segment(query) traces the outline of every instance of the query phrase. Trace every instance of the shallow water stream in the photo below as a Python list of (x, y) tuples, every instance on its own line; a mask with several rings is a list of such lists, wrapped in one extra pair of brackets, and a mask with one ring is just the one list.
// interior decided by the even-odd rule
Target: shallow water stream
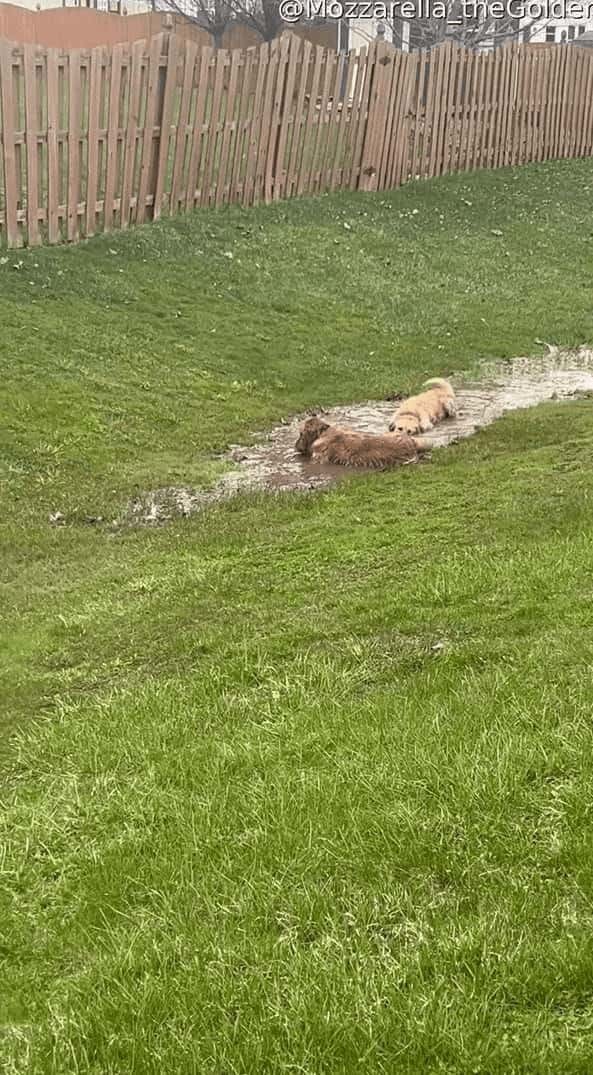
[[(131, 502), (121, 522), (157, 523), (178, 515), (189, 515), (210, 504), (247, 490), (303, 490), (326, 486), (362, 471), (342, 467), (313, 464), (295, 453), (294, 446), (304, 416), (300, 414), (292, 420), (272, 428), (267, 434), (259, 434), (255, 444), (248, 447), (234, 446), (225, 458), (235, 462), (235, 469), (224, 475), (211, 490), (203, 491), (183, 486), (154, 490)], [(480, 379), (473, 381), (451, 378), (457, 394), (458, 414), (455, 419), (448, 419), (424, 437), (435, 446), (443, 446), (473, 434), (510, 411), (529, 407), (551, 399), (571, 399), (585, 392), (593, 392), (593, 350), (581, 349), (574, 352), (551, 351), (546, 358), (521, 358), (484, 367)], [(362, 403), (335, 407), (323, 412), (328, 422), (356, 430), (377, 433), (385, 433), (397, 403), (385, 401), (367, 401)]]

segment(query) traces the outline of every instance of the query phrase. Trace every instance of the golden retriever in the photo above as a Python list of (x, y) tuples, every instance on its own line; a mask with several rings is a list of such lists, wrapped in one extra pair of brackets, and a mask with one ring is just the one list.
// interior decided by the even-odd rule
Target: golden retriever
[(389, 430), (393, 433), (407, 434), (411, 436), (428, 431), (437, 423), (447, 417), (454, 417), (456, 413), (455, 393), (451, 385), (447, 380), (437, 378), (426, 381), (424, 387), (426, 391), (402, 401), (398, 407), (389, 426)]
[(379, 469), (416, 462), (428, 448), (423, 442), (406, 435), (392, 434), (376, 434), (362, 433), (330, 425), (318, 416), (305, 420), (295, 446), (296, 451), (310, 458), (315, 462), (338, 465)]

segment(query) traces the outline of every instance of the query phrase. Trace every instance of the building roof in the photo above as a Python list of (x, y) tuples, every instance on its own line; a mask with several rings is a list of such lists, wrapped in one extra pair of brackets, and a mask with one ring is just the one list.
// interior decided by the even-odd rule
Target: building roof
[(593, 31), (587, 31), (582, 34), (578, 35), (572, 42), (573, 45), (579, 45), (577, 46), (592, 48), (593, 46)]

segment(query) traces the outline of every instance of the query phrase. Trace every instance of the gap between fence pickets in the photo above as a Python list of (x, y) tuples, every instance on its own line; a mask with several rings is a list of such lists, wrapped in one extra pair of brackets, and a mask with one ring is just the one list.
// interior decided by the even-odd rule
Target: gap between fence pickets
[(399, 185), (407, 179), (554, 158), (588, 156), (593, 152), (593, 55), (568, 45), (547, 49), (513, 44), (488, 55), (470, 52), (448, 42), (428, 52), (402, 54), (383, 41), (341, 56), (289, 34), (255, 49), (229, 51), (201, 48), (169, 32), (147, 41), (70, 51), (0, 41), (0, 241), (10, 246), (77, 239), (194, 207), (240, 202), (246, 205), (343, 187), (368, 191)]

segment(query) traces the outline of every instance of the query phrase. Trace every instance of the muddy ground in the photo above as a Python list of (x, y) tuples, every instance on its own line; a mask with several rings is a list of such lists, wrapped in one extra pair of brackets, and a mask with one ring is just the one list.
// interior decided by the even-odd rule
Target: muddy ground
[[(310, 490), (330, 485), (360, 471), (336, 466), (324, 466), (306, 461), (293, 450), (303, 415), (298, 415), (292, 420), (272, 428), (267, 434), (256, 434), (256, 442), (251, 446), (233, 446), (224, 458), (235, 463), (235, 468), (220, 479), (212, 489), (205, 491), (184, 486), (156, 489), (136, 498), (129, 504), (119, 524), (155, 524), (179, 515), (189, 515), (212, 503), (249, 490), (286, 491)], [(546, 358), (521, 358), (485, 367), (479, 380), (465, 381), (461, 378), (452, 378), (458, 400), (458, 416), (447, 420), (426, 436), (436, 448), (469, 436), (510, 411), (529, 407), (551, 399), (570, 399), (593, 390), (593, 351), (584, 349), (569, 353), (551, 349)], [(392, 401), (367, 401), (325, 410), (324, 414), (330, 423), (366, 432), (385, 433), (396, 404)]]

